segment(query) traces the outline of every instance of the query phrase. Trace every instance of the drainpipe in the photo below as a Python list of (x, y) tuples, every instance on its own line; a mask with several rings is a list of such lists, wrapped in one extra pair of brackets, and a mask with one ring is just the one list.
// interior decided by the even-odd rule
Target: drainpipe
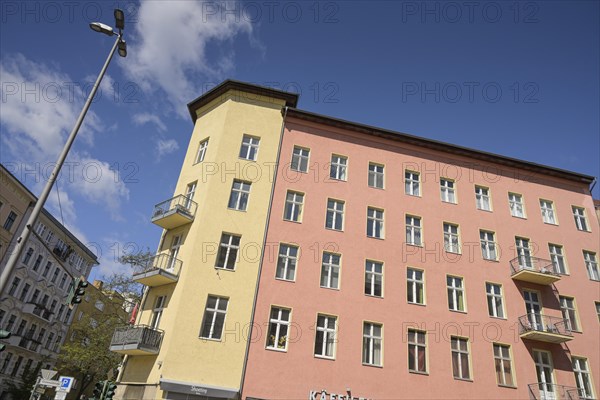
[(283, 112), (283, 118), (281, 128), (277, 155), (276, 162), (276, 166), (270, 196), (266, 219), (262, 245), (262, 249), (259, 266), (251, 314), (250, 322), (243, 366), (240, 384), (239, 397), (241, 400), (242, 395), (248, 359), (250, 343), (250, 339), (252, 335), (257, 300), (263, 264), (267, 237), (270, 217), (272, 209), (272, 205), (277, 178), (283, 138), (288, 107), (286, 105)]

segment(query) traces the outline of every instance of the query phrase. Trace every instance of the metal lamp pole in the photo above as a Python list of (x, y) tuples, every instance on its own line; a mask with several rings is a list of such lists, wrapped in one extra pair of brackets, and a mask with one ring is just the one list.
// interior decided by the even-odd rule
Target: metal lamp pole
[(116, 49), (119, 48), (119, 56), (126, 57), (126, 46), (125, 42), (122, 38), (122, 31), (124, 27), (124, 15), (123, 11), (116, 8), (114, 12), (118, 33), (114, 32), (112, 27), (99, 23), (91, 23), (90, 27), (94, 30), (108, 35), (117, 37), (111, 50), (100, 72), (90, 93), (78, 118), (59, 156), (55, 166), (24, 227), (16, 242), (5, 267), (0, 274), (0, 293), (3, 292), (8, 282), (9, 277), (14, 269), (23, 249), (51, 191), (71, 147), (107, 69)]

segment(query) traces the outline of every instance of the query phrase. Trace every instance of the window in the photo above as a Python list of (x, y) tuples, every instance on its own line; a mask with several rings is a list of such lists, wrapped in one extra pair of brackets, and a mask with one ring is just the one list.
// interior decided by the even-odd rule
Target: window
[(522, 197), (520, 194), (512, 193), (508, 193), (509, 200), (509, 204), (512, 216), (514, 217), (525, 218), (525, 211)]
[(375, 238), (383, 238), (384, 220), (384, 210), (368, 207), (367, 214), (367, 236)]
[(415, 196), (420, 196), (420, 174), (416, 172), (406, 170), (405, 173), (405, 194)]
[(598, 264), (596, 258), (596, 253), (588, 251), (583, 251), (584, 258), (588, 275), (591, 280), (600, 281), (600, 274), (598, 268)]
[(413, 372), (426, 373), (427, 371), (426, 346), (426, 332), (410, 329), (408, 331), (408, 361), (409, 371)]
[(553, 203), (552, 201), (540, 199), (540, 207), (542, 215), (542, 218), (544, 223), (553, 224), (557, 224), (555, 216), (554, 208)]
[(150, 326), (153, 329), (158, 329), (166, 301), (166, 296), (158, 296), (155, 301), (153, 310), (152, 315)]
[(421, 222), (421, 217), (414, 216), (410, 215), (406, 215), (406, 243), (413, 245), (420, 246), (422, 245)]
[(447, 283), (448, 305), (450, 310), (457, 311), (465, 311), (464, 296), (463, 282), (463, 278), (451, 276), (447, 275)]
[(295, 274), (297, 262), (298, 251), (298, 247), (284, 244), (280, 244), (279, 249), (279, 254), (276, 273), (276, 278), (284, 280), (293, 281), (295, 280)]
[(533, 269), (533, 262), (529, 245), (529, 240), (525, 238), (517, 237), (516, 236), (515, 241), (517, 255), (519, 259), (519, 268), (521, 269), (525, 268), (526, 269)]
[(444, 178), (441, 178), (440, 180), (441, 198), (443, 202), (456, 203), (455, 188), (455, 181)]
[(600, 302), (595, 302), (596, 314), (597, 312), (598, 319), (600, 323)]
[(241, 237), (239, 236), (223, 233), (221, 239), (218, 255), (216, 268), (220, 268), (230, 270), (234, 270), (237, 259)]
[(5, 357), (1, 367), (0, 368), (0, 373), (5, 373), (11, 361), (13, 354), (11, 353), (7, 353)]
[(46, 340), (46, 343), (45, 348), (47, 349), (51, 349), (53, 339), (55, 334), (52, 332), (50, 332)]
[(35, 304), (37, 304), (37, 301), (41, 292), (40, 291), (39, 289), (35, 289), (31, 299), (30, 302), (30, 303)]
[(424, 273), (423, 271), (411, 268), (407, 268), (407, 302), (414, 304), (424, 304)]
[(242, 211), (246, 210), (251, 187), (251, 183), (238, 180), (234, 180), (233, 183), (229, 200), (228, 208)]
[(458, 225), (447, 223), (443, 223), (444, 233), (444, 245), (445, 251), (455, 253), (459, 253), (459, 242)]
[(377, 366), (382, 366), (382, 325), (380, 324), (365, 322), (363, 326), (363, 355), (362, 360), (363, 364)]
[(577, 387), (578, 391), (578, 398), (583, 399), (595, 399), (592, 387), (592, 379), (591, 374), (588, 367), (587, 359), (573, 356), (572, 359), (573, 370), (575, 377)]
[(10, 212), (3, 226), (4, 229), (8, 231), (10, 231), (16, 219), (17, 215), (15, 212), (11, 211)]
[(322, 262), (321, 277), (320, 286), (324, 288), (339, 289), (340, 260), (341, 256), (333, 253), (324, 252)]
[(315, 356), (333, 358), (334, 359), (337, 327), (337, 318), (332, 316), (322, 315), (319, 314), (317, 318), (316, 334), (315, 339), (315, 348), (314, 352)]
[(67, 273), (63, 273), (59, 287), (62, 289), (63, 289), (66, 284), (67, 278), (68, 277)]
[(31, 287), (31, 285), (27, 283), (26, 282), (22, 289), (19, 298), (20, 301), (24, 302), (29, 291)]
[(102, 301), (98, 300), (97, 300), (94, 305), (96, 309), (100, 310), (98, 311), (103, 311), (105, 307), (105, 305)]
[(198, 163), (203, 161), (205, 157), (209, 141), (209, 139), (206, 139), (200, 142), (196, 158), (195, 163)]
[(566, 264), (563, 253), (563, 246), (553, 244), (549, 244), (549, 253), (554, 266), (554, 272), (561, 274), (566, 274), (567, 272), (566, 268)]
[(32, 268), (34, 272), (37, 272), (40, 266), (41, 262), (43, 258), (42, 254), (38, 255), (34, 263), (33, 268)]
[(343, 201), (328, 199), (327, 205), (326, 222), (325, 226), (329, 229), (339, 230), (339, 231), (343, 230), (343, 226), (344, 208), (345, 203)]
[(17, 317), (13, 314), (11, 314), (6, 325), (5, 330), (10, 331), (11, 331), (14, 326)]
[(476, 205), (478, 209), (487, 211), (491, 211), (491, 206), (489, 193), (489, 189), (485, 187), (479, 186), (475, 186), (476, 201)]
[(304, 194), (292, 191), (288, 191), (286, 197), (285, 207), (284, 214), (284, 219), (290, 221), (296, 222), (300, 222), (302, 214), (302, 210), (303, 204)]
[(15, 293), (21, 281), (21, 279), (17, 277), (14, 277), (8, 293), (10, 296), (14, 296)]
[(347, 178), (347, 157), (336, 155), (332, 155), (331, 160), (330, 174), (330, 178), (345, 181)]
[(384, 189), (384, 167), (385, 166), (373, 163), (369, 163), (368, 178), (368, 183), (369, 187), (377, 188)]
[(291, 169), (299, 172), (308, 172), (308, 166), (309, 160), (310, 150), (302, 147), (294, 146), (293, 151), (291, 163)]
[(27, 265), (28, 265), (34, 252), (34, 249), (31, 247), (29, 247), (24, 257), (23, 258), (22, 262)]
[(192, 203), (197, 185), (197, 181), (196, 181), (187, 185), (184, 203), (184, 207), (189, 209), (191, 208), (193, 203)]
[(573, 216), (574, 216), (575, 224), (578, 230), (583, 231), (589, 231), (585, 215), (585, 209), (580, 207), (572, 206)]
[(14, 365), (11, 373), (9, 374), (13, 377), (15, 377), (16, 376), (19, 369), (23, 360), (23, 356), (18, 356), (18, 358)]
[(269, 333), (267, 339), (267, 348), (282, 350), (287, 350), (287, 343), (290, 320), (290, 311), (291, 310), (277, 307), (272, 307), (271, 309), (269, 325)]
[(486, 289), (488, 309), (488, 313), (490, 317), (504, 318), (503, 302), (502, 289), (501, 285), (486, 282)]
[(51, 283), (56, 283), (57, 280), (60, 273), (59, 267), (56, 267), (53, 273), (53, 275), (51, 279)]
[(483, 259), (490, 260), (495, 260), (497, 259), (495, 239), (494, 236), (494, 232), (482, 230), (480, 230), (480, 239), (482, 255)]
[(510, 353), (510, 346), (501, 344), (494, 343), (493, 346), (495, 368), (496, 374), (496, 378), (498, 385), (503, 386), (514, 386), (514, 382), (512, 372), (512, 363)]
[(244, 135), (243, 138), (239, 156), (240, 158), (248, 160), (255, 161), (257, 158), (258, 151), (260, 139), (259, 138), (246, 135)]
[(208, 296), (200, 338), (220, 340), (222, 336), (228, 303), (228, 299), (226, 298), (214, 296)]
[(382, 297), (383, 271), (383, 263), (367, 260), (365, 270), (365, 294), (371, 296)]
[(559, 296), (561, 310), (564, 321), (565, 320), (567, 329), (575, 331), (580, 331), (576, 311), (575, 303), (575, 299), (571, 297)]
[(468, 339), (455, 337), (451, 337), (452, 359), (453, 370), (453, 374), (454, 378), (459, 379), (470, 379), (469, 356), (468, 343)]

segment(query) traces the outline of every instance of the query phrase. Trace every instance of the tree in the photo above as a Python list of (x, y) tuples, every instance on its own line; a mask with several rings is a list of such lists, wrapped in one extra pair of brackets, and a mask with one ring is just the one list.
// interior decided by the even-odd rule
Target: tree
[(17, 384), (12, 381), (6, 381), (8, 390), (7, 391), (13, 399), (27, 399), (30, 397), (31, 391), (33, 387), (36, 382), (39, 372), (41, 363), (36, 367), (27, 367), (24, 371), (21, 377), (21, 383)]

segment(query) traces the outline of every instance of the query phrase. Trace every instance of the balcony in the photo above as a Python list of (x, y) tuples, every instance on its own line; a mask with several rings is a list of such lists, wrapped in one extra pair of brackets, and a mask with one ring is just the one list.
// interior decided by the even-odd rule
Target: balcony
[(520, 256), (510, 260), (511, 272), (511, 276), (513, 280), (518, 280), (543, 285), (549, 285), (561, 279), (561, 275), (556, 270), (552, 261), (529, 256)]
[(34, 303), (28, 303), (23, 306), (22, 312), (33, 315), (47, 322), (49, 322), (53, 314), (51, 311), (46, 309), (43, 305)]
[(189, 199), (183, 195), (179, 195), (156, 205), (153, 212), (151, 221), (155, 224), (165, 229), (171, 229), (193, 222), (197, 207), (197, 203)]
[(182, 261), (163, 253), (150, 258), (143, 261), (142, 265), (136, 266), (133, 275), (133, 280), (147, 286), (152, 287), (164, 285), (177, 282), (182, 265)]
[(586, 397), (582, 397), (578, 389), (574, 387), (559, 385), (548, 383), (538, 382), (540, 383), (533, 383), (528, 385), (529, 391), (529, 396), (531, 400), (575, 400), (586, 399)]
[(540, 314), (531, 313), (526, 315), (519, 317), (519, 334), (522, 339), (534, 340), (551, 343), (561, 343), (569, 341), (573, 339), (572, 332), (568, 324), (568, 321), (562, 318), (548, 316)]
[(159, 352), (163, 334), (163, 330), (154, 329), (144, 325), (129, 326), (117, 328), (113, 335), (110, 346), (110, 351), (122, 354), (135, 355), (155, 355)]

